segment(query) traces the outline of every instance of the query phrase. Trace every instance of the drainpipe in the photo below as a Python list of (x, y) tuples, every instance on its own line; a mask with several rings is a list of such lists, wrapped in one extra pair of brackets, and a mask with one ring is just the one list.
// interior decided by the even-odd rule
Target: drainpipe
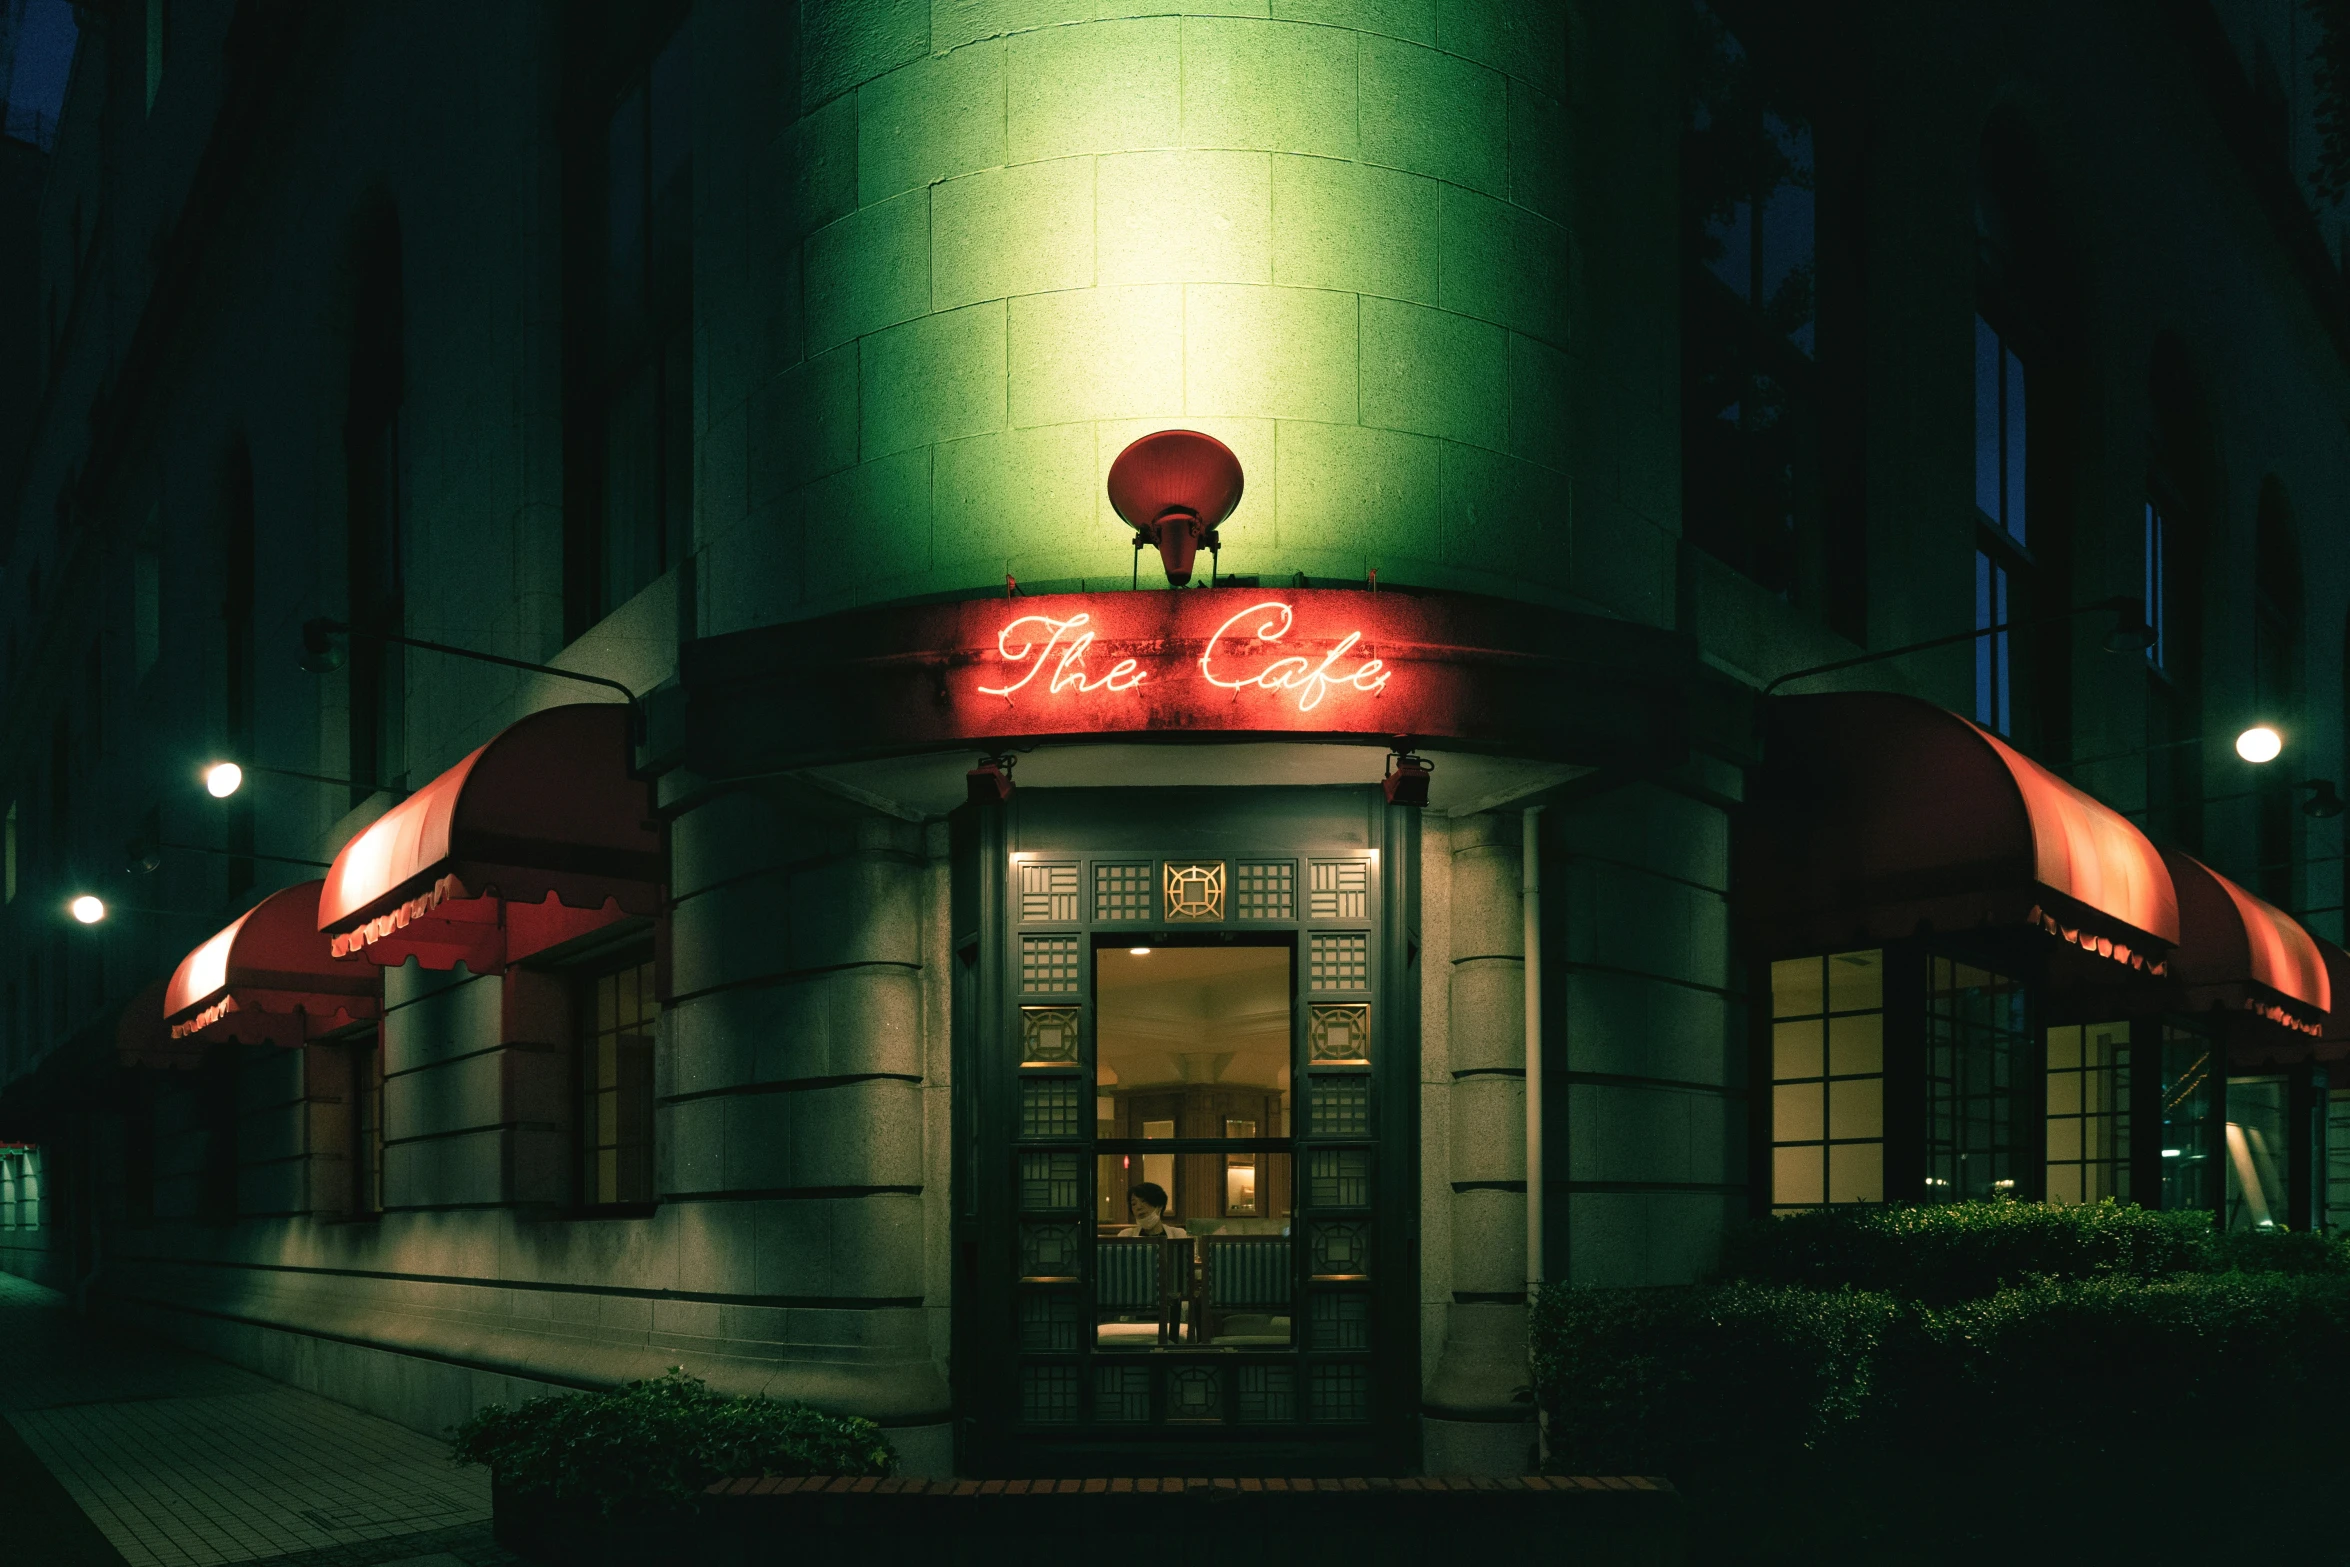
[[(1524, 1088), (1525, 1092), (1526, 1257), (1529, 1369), (1531, 1383), (1532, 1313), (1544, 1279), (1544, 1190), (1542, 980), (1539, 819), (1543, 808), (1535, 805), (1522, 812), (1522, 909), (1525, 1024)], [(1539, 1458), (1547, 1459), (1547, 1441), (1539, 1408), (1536, 1413)]]

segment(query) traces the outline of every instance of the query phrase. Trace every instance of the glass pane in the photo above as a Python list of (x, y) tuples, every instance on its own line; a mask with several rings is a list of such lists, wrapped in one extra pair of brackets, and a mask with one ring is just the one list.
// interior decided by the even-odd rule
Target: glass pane
[(1836, 954), (1827, 960), (1827, 975), (1829, 1010), (1837, 1012), (1878, 1010), (1883, 1004), (1883, 960), (1881, 951), (1871, 950)]
[(1771, 968), (1773, 1015), (1780, 1018), (1816, 1015), (1823, 1010), (1824, 993), (1823, 960), (1815, 957), (1774, 962)]
[(2226, 1087), (2226, 1194), (2225, 1227), (2231, 1231), (2281, 1228), (2287, 1221), (2289, 1196), (2285, 1181), (2292, 1164), (2288, 1128), (2288, 1084), (2283, 1077), (2229, 1078)]
[[(2083, 1030), (2077, 1026), (2049, 1028), (2046, 1037), (2047, 1064), (2051, 1072), (2080, 1067)], [(2052, 1101), (2051, 1110), (2055, 1108)]]
[(1774, 1024), (1772, 1075), (1777, 1080), (1816, 1078), (1823, 1075), (1822, 1023), (1815, 1019)]
[(2216, 1098), (2213, 1043), (2199, 1035), (2165, 1024), (2162, 1047), (2161, 1204), (2164, 1208), (2212, 1211), (2219, 1205), (2219, 1151), (2213, 1111)]
[(1817, 1141), (1824, 1136), (1824, 1086), (1815, 1082), (1776, 1086), (1773, 1091), (1773, 1141), (1781, 1143)]
[(2027, 543), (2026, 515), (2027, 435), (2025, 374), (2021, 362), (2011, 349), (2003, 353), (2004, 487), (2004, 526), (2017, 543)]
[(1780, 1147), (1773, 1151), (1773, 1205), (1816, 1205), (1822, 1200), (1824, 1163), (1822, 1149), (1816, 1146)]
[(1830, 1114), (1828, 1136), (1835, 1139), (1875, 1139), (1883, 1135), (1883, 1100), (1882, 1079), (1837, 1080), (1828, 1085)]
[(1828, 1151), (1828, 1201), (1834, 1203), (1875, 1202), (1883, 1201), (1883, 1172), (1882, 1145), (1874, 1142), (1846, 1145), (1831, 1145)]
[[(1235, 1348), (1289, 1347), (1292, 1337), (1292, 1301), (1298, 1262), (1293, 1243), (1293, 1157), (1287, 1153), (1173, 1155), (1103, 1154), (1096, 1161), (1101, 1200), (1096, 1222), (1094, 1286), (1096, 1345), (1103, 1350), (1151, 1349), (1180, 1343)], [(1149, 1207), (1157, 1192), (1143, 1189), (1149, 1164), (1163, 1158), (1175, 1169), (1147, 1186), (1209, 1193), (1206, 1211), (1183, 1218)], [(1250, 1212), (1231, 1199), (1243, 1190)], [(1246, 1183), (1235, 1183), (1235, 1171), (1246, 1171)]]
[(2000, 451), (2002, 420), (2000, 415), (2001, 353), (1997, 332), (1979, 314), (1975, 319), (1974, 385), (1975, 389), (1975, 501), (1980, 511), (1994, 523), (2000, 522), (2002, 493)]
[(1830, 1021), (1830, 1074), (1837, 1076), (1868, 1075), (1882, 1071), (1882, 1013), (1872, 1013), (1836, 1017)]
[[(1286, 946), (1106, 948), (1096, 952), (1097, 1036), (1097, 1093), (1111, 1102), (1100, 1135), (1125, 1138), (1145, 1137), (1144, 1122), (1165, 1124), (1164, 1135), (1191, 1138), (1228, 1137), (1227, 1124), (1242, 1121), (1261, 1129), (1251, 1135), (1281, 1139), (1289, 1134), (1293, 1008), (1292, 953)], [(1206, 1211), (1206, 1194), (1175, 1193), (1179, 1212)]]

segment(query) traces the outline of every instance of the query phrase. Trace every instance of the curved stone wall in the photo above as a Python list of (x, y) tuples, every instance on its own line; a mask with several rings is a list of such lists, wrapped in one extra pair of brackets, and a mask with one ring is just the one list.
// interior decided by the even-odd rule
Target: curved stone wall
[(1124, 584), (1133, 550), (1102, 494), (1108, 463), (1135, 436), (1172, 425), (1203, 429), (1233, 445), (1248, 471), (1248, 494), (1227, 533), (1224, 571), (1416, 582), (1549, 596), (1564, 588), (1567, 281), (1564, 9), (1552, 0), (1231, 0), (1164, 11), (1139, 0), (840, 0), (806, 9), (790, 189), (755, 198), (789, 201), (800, 247), (804, 350), (751, 439), (786, 442), (785, 509), (803, 537), (798, 614), (1002, 581)]

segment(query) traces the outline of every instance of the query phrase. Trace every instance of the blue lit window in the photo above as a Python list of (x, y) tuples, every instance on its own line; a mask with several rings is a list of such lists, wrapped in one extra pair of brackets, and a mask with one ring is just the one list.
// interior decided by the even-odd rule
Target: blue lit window
[(1975, 640), (1975, 715), (1977, 722), (2002, 734), (2012, 733), (2014, 718), (2014, 680), (2011, 633), (2003, 628), (2010, 624), (2023, 596), (2016, 591), (2016, 578), (2029, 564), (2027, 545), (2026, 381), (2022, 362), (2010, 341), (1979, 313), (1975, 318), (1974, 392), (1975, 500), (1980, 523), (1975, 565), (1975, 631), (1986, 633)]
[(2157, 669), (2166, 668), (2168, 621), (2167, 608), (2168, 572), (2167, 561), (2168, 543), (2166, 518), (2158, 505), (2149, 499), (2144, 508), (2144, 589), (2145, 613), (2154, 634), (2146, 655), (2150, 664)]

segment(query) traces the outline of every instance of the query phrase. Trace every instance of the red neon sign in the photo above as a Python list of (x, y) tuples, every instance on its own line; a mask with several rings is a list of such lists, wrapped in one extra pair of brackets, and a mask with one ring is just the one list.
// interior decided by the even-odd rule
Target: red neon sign
[[(1297, 620), (1289, 603), (1267, 599), (1230, 614), (1209, 636), (1196, 661), (1197, 676), (1209, 685), (1234, 692), (1249, 690), (1295, 694), (1300, 713), (1314, 712), (1333, 691), (1350, 690), (1375, 697), (1385, 689), (1394, 673), (1381, 658), (1355, 655), (1364, 633), (1352, 628), (1315, 658), (1283, 648)], [(1051, 695), (1131, 692), (1152, 677), (1136, 657), (1122, 657), (1097, 674), (1085, 662), (1098, 639), (1090, 611), (1063, 616), (1032, 612), (1013, 617), (996, 633), (996, 652), (1009, 671), (1002, 684), (979, 686), (980, 694), (1009, 700), (1051, 669), (1042, 692)]]

